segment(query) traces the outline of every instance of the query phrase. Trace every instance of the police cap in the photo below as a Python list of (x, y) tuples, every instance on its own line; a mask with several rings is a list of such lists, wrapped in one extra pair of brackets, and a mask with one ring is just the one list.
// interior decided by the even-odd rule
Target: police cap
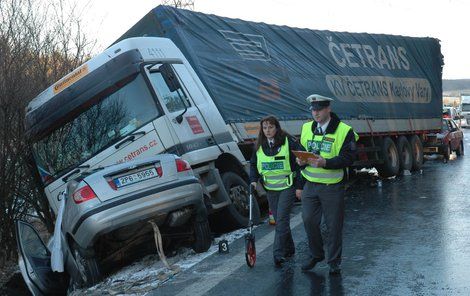
[(333, 101), (333, 99), (317, 94), (311, 94), (313, 95), (309, 95), (306, 99), (308, 103), (309, 102), (311, 106), (310, 105), (310, 110), (313, 110), (318, 111), (323, 109), (324, 108), (329, 106), (331, 101)]

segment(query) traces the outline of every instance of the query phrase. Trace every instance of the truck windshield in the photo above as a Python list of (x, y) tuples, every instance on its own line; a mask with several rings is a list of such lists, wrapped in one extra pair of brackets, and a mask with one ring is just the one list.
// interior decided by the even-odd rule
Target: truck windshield
[(33, 144), (33, 153), (42, 181), (46, 185), (116, 142), (124, 136), (134, 131), (160, 115), (155, 103), (141, 74), (140, 74), (125, 85), (120, 85), (119, 89), (99, 99), (97, 103), (77, 115), (69, 121), (53, 131), (40, 140)]
[(470, 112), (470, 104), (462, 104), (462, 111), (469, 112)]

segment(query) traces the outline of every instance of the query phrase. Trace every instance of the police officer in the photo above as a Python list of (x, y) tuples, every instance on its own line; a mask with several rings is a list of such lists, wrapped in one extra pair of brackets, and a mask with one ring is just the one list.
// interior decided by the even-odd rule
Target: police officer
[(250, 180), (251, 186), (255, 186), (259, 180), (266, 190), (268, 202), (276, 223), (273, 250), (274, 263), (276, 267), (281, 267), (288, 257), (294, 256), (295, 251), (295, 246), (292, 237), (290, 226), (290, 213), (296, 196), (300, 198), (302, 185), (300, 179), (300, 172), (294, 156), (291, 151), (301, 149), (300, 145), (289, 135), (281, 129), (279, 121), (273, 116), (269, 116), (260, 120), (260, 131), (254, 152), (251, 159)]
[(300, 142), (304, 149), (319, 156), (318, 158), (310, 158), (307, 163), (297, 158), (299, 165), (306, 167), (300, 172), (306, 180), (301, 197), (302, 201), (302, 216), (310, 250), (311, 256), (308, 261), (301, 268), (303, 272), (313, 269), (316, 264), (325, 258), (320, 227), (321, 220), (323, 216), (329, 234), (326, 247), (330, 274), (339, 274), (341, 271), (340, 267), (342, 250), (342, 234), (344, 215), (344, 190), (343, 185), (344, 169), (352, 164), (356, 156), (356, 142), (358, 137), (351, 127), (341, 121), (335, 113), (331, 112), (330, 103), (333, 99), (314, 94), (307, 97), (314, 121), (305, 123), (302, 128)]

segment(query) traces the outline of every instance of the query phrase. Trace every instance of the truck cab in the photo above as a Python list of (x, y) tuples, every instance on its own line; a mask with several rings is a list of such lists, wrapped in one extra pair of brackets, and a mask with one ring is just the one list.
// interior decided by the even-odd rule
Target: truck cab
[[(85, 170), (93, 169), (162, 153), (173, 153), (188, 161), (204, 186), (206, 205), (211, 210), (229, 209), (241, 226), (247, 219), (245, 213), (247, 193), (241, 201), (230, 196), (231, 187), (224, 186), (222, 173), (231, 172), (244, 177), (246, 162), (225, 122), (198, 77), (181, 52), (170, 39), (151, 37), (128, 38), (115, 44), (62, 78), (31, 101), (27, 108), (26, 121), (27, 136), (32, 140), (32, 153), (39, 175), (52, 210), (57, 214), (59, 202), (58, 196), (64, 191), (67, 181)], [(227, 160), (231, 161), (231, 167), (222, 166)], [(246, 184), (237, 183), (239, 187), (247, 188)]]

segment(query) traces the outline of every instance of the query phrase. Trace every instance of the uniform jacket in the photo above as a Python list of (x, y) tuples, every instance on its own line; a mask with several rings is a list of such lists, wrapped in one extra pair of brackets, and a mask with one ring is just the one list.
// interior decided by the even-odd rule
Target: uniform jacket
[[(295, 162), (296, 156), (290, 151), (295, 150), (302, 150), (301, 145), (292, 137), (288, 135), (289, 151), (289, 156), (291, 171), (295, 172), (295, 176), (293, 185), (295, 189), (302, 189), (304, 182), (301, 177), (299, 165)], [(252, 155), (250, 162), (250, 182), (256, 182), (260, 179), (260, 175), (257, 169), (257, 156), (256, 154), (257, 150), (255, 150)], [(272, 156), (277, 154), (280, 148), (280, 145), (276, 145), (271, 149), (267, 142), (261, 146), (264, 153), (268, 156)]]
[[(324, 169), (336, 169), (345, 168), (349, 166), (353, 163), (356, 158), (357, 154), (357, 149), (356, 142), (353, 130), (351, 129), (347, 135), (339, 154), (339, 155), (330, 159), (326, 159), (326, 163)], [(331, 112), (330, 114), (331, 118), (326, 130), (324, 134), (334, 134), (340, 122), (339, 117), (335, 113)], [(313, 122), (312, 127), (312, 131), (315, 135), (319, 133), (316, 131), (317, 126), (317, 122)], [(304, 147), (300, 145), (303, 151), (305, 151)]]

